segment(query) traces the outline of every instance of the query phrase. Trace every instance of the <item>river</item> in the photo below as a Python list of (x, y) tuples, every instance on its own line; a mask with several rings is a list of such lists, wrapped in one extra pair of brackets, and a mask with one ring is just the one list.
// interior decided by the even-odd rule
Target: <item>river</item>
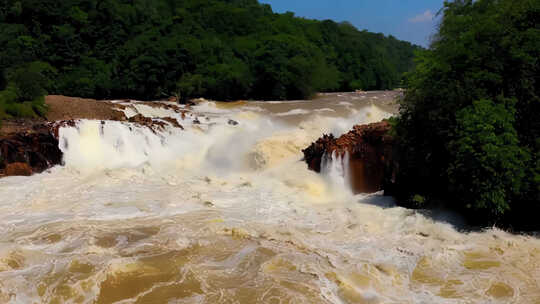
[(343, 134), (355, 124), (375, 122), (392, 115), (395, 110), (388, 101), (393, 95), (385, 92), (330, 95), (315, 101), (219, 103), (204, 101), (193, 107), (191, 115), (198, 117), (199, 125), (173, 112), (137, 104), (126, 111), (129, 116), (138, 113), (151, 117), (174, 116), (186, 127), (156, 132), (121, 122), (83, 120), (76, 126), (60, 129), (60, 143), (65, 163), (37, 176), (0, 178), (0, 303), (359, 303), (540, 303), (540, 240), (536, 237), (511, 234), (494, 228), (480, 231), (470, 231), (416, 211), (396, 207), (392, 199), (379, 193), (367, 195), (351, 195), (340, 162), (327, 164), (321, 175), (307, 170), (300, 151), (324, 133)]

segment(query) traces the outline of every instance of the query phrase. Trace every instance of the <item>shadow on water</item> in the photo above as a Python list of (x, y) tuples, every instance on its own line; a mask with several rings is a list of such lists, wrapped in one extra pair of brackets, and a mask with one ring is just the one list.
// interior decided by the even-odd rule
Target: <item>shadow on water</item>
[(394, 198), (390, 196), (386, 196), (378, 194), (367, 194), (369, 195), (361, 196), (357, 202), (372, 205), (380, 207), (384, 209), (397, 207), (397, 205)]
[[(483, 221), (478, 218), (478, 214), (467, 216), (442, 204), (440, 205), (432, 205), (427, 209), (412, 209), (401, 206), (397, 203), (395, 198), (377, 193), (362, 196), (358, 198), (358, 203), (373, 205), (384, 209), (395, 208), (405, 208), (415, 213), (420, 214), (436, 222), (448, 224), (458, 231), (465, 233), (476, 232), (480, 232), (495, 227), (499, 229), (515, 235), (525, 235), (540, 238), (540, 232), (537, 228), (537, 224), (529, 224), (534, 221), (527, 217), (534, 217), (538, 212), (533, 215), (524, 215), (524, 211), (520, 210), (512, 215), (523, 219), (521, 225), (509, 225), (505, 223), (505, 219), (488, 225), (478, 224)], [(510, 222), (517, 223), (515, 219)]]
[(496, 222), (491, 222), (488, 224), (479, 224), (481, 223), (485, 223), (485, 220), (478, 218), (481, 216), (477, 214), (469, 215), (464, 215), (459, 212), (446, 207), (437, 206), (429, 209), (421, 209), (415, 211), (437, 222), (447, 223), (453, 226), (456, 230), (464, 233), (477, 232), (481, 232), (491, 228), (496, 228), (498, 229), (514, 235), (525, 235), (540, 238), (540, 231), (535, 230), (526, 223), (519, 225), (515, 225), (513, 226), (508, 224), (503, 220)]
[[(413, 212), (419, 214), (436, 222), (449, 224), (459, 231), (464, 232), (478, 232), (483, 230), (483, 227), (471, 225), (464, 216), (457, 212), (441, 206), (434, 206), (429, 209), (408, 209)], [(386, 196), (379, 194), (372, 194), (370, 195), (364, 196), (357, 201), (360, 203), (372, 205), (380, 207), (384, 209), (395, 208), (405, 208), (398, 205), (395, 198), (391, 196)]]
[(468, 223), (466, 218), (460, 214), (452, 210), (445, 208), (441, 207), (437, 207), (432, 209), (420, 209), (415, 211), (420, 214), (421, 214), (427, 218), (429, 218), (436, 222), (446, 223), (452, 225), (457, 231), (464, 232), (479, 232), (483, 230), (483, 228), (479, 226), (473, 226)]

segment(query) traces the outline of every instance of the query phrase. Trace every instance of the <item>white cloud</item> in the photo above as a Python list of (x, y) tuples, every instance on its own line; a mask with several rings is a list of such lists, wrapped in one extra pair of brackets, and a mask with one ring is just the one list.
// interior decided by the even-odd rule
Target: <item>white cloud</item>
[(434, 16), (435, 16), (432, 12), (431, 10), (430, 10), (425, 11), (425, 12), (414, 17), (409, 19), (408, 21), (412, 23), (418, 23), (427, 22), (433, 20)]

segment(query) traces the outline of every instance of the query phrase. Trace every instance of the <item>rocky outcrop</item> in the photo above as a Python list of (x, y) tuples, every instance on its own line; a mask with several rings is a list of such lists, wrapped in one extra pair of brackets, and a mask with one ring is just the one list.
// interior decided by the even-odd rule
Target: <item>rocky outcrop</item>
[(162, 117), (158, 119), (154, 119), (149, 117), (146, 117), (141, 114), (138, 114), (128, 119), (129, 122), (134, 123), (138, 125), (147, 127), (155, 133), (157, 131), (161, 131), (165, 130), (166, 126), (169, 125), (175, 128), (180, 128), (178, 129), (184, 130), (183, 126), (179, 123), (177, 119), (170, 117)]
[(143, 116), (142, 114), (138, 114), (129, 118), (129, 122), (148, 127), (149, 127), (151, 130), (154, 124), (154, 120), (152, 118)]
[(13, 163), (8, 163), (3, 173), (7, 176), (31, 176), (34, 172), (33, 168), (27, 163), (21, 162), (17, 162)]
[(145, 102), (136, 102), (139, 104), (145, 105), (154, 108), (159, 108), (176, 112), (177, 113), (184, 113), (188, 111), (175, 104), (160, 102), (155, 102), (147, 101)]
[(387, 122), (382, 122), (366, 125), (358, 125), (354, 126), (353, 130), (337, 139), (332, 135), (325, 135), (303, 151), (305, 160), (312, 171), (320, 172), (323, 158), (329, 157), (334, 153), (341, 156), (349, 154), (349, 164), (350, 182), (353, 192), (358, 193), (370, 193), (379, 191), (383, 189), (385, 184), (393, 179), (395, 175), (395, 168), (392, 160), (393, 146), (393, 139), (389, 134), (391, 127)]
[(184, 130), (184, 127), (180, 124), (176, 118), (168, 117), (163, 117), (161, 119), (167, 122), (173, 126), (173, 127), (178, 128)]
[(75, 120), (67, 120), (63, 121), (59, 121), (52, 123), (48, 123), (47, 125), (47, 129), (51, 132), (57, 140), (59, 137), (59, 132), (61, 128), (66, 127), (76, 127), (77, 125), (77, 121)]
[(58, 146), (58, 140), (50, 130), (48, 124), (40, 124), (33, 127), (33, 130), (25, 133), (19, 133), (12, 135), (0, 137), (0, 176), (28, 176), (35, 173), (39, 173), (53, 166), (60, 164), (62, 160), (62, 153)]

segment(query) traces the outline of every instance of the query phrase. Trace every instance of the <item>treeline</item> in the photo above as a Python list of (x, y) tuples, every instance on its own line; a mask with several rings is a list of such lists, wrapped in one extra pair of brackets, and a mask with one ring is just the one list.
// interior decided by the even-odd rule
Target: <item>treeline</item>
[(402, 104), (402, 115), (397, 121), (396, 130), (401, 142), (400, 179), (402, 198), (413, 205), (425, 202), (442, 202), (463, 210), (481, 223), (502, 221), (521, 227), (540, 229), (538, 219), (540, 202), (540, 0), (456, 0), (445, 3), (439, 30), (430, 47), (419, 56), (415, 72), (408, 75), (408, 89)]
[[(18, 91), (17, 74), (25, 72), (28, 77), (43, 78), (47, 93), (97, 98), (126, 98), (153, 99), (176, 95), (186, 98), (200, 96), (224, 100), (247, 99), (288, 99), (307, 98), (318, 91), (390, 89), (399, 86), (402, 74), (413, 67), (413, 54), (419, 47), (381, 34), (359, 31), (348, 23), (309, 20), (295, 17), (293, 13), (275, 14), (269, 5), (260, 4), (256, 0), (5, 0), (0, 2), (0, 88), (12, 88), (11, 92)], [(17, 95), (18, 100), (26, 99)]]

